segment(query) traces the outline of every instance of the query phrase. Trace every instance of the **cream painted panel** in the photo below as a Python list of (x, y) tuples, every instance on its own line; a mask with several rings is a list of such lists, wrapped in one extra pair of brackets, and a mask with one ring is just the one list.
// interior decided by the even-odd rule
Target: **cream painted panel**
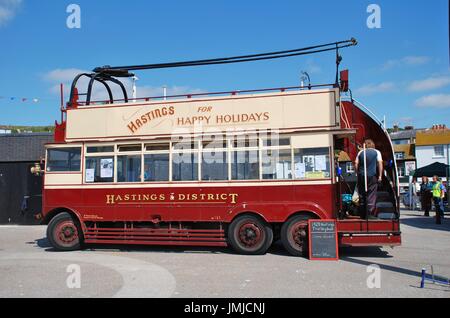
[(257, 95), (247, 95), (243, 97), (231, 97), (213, 98), (198, 100), (193, 99), (181, 101), (167, 101), (154, 104), (149, 103), (132, 105), (132, 103), (122, 107), (115, 105), (108, 107), (91, 106), (67, 111), (67, 140), (123, 137), (128, 138), (136, 136), (183, 134), (217, 131), (256, 129), (295, 128), (312, 128), (320, 126), (336, 126), (335, 118), (337, 90), (322, 90), (314, 93), (306, 92), (297, 92)]
[(291, 143), (294, 149), (295, 148), (307, 148), (326, 147), (330, 147), (332, 144), (332, 135), (328, 134), (301, 134), (303, 135), (299, 135), (293, 136), (291, 138)]
[(77, 185), (77, 184), (81, 185), (82, 181), (82, 174), (80, 173), (75, 174), (73, 173), (66, 173), (68, 174), (60, 173), (46, 173), (45, 178), (45, 186), (49, 185), (64, 185), (68, 184), (73, 185)]

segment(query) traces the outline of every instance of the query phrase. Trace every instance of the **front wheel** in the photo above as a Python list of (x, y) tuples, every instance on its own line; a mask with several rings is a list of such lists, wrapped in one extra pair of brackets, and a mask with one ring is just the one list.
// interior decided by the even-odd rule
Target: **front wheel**
[(281, 229), (281, 240), (284, 247), (291, 255), (298, 256), (307, 256), (308, 250), (308, 219), (313, 218), (310, 216), (302, 215), (298, 215), (291, 218), (284, 223)]
[(71, 251), (80, 249), (81, 245), (81, 229), (78, 223), (70, 214), (66, 212), (62, 212), (51, 219), (47, 227), (47, 238), (50, 243), (55, 250), (67, 251)]
[(259, 255), (264, 254), (273, 242), (273, 232), (271, 227), (266, 223), (257, 217), (250, 215), (243, 215), (236, 218), (230, 225), (228, 231), (228, 238), (231, 245), (236, 251), (242, 254)]

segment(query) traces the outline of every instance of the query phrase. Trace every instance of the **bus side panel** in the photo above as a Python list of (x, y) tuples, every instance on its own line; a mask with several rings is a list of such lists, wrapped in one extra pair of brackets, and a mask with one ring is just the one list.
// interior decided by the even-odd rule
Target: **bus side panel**
[(249, 212), (257, 213), (268, 222), (284, 222), (292, 213), (306, 211), (315, 213), (318, 217), (325, 218), (334, 217), (334, 184), (308, 184), (306, 185), (274, 185), (252, 186), (226, 186), (154, 188), (113, 188), (69, 189), (48, 189), (44, 190), (47, 199), (44, 208), (46, 212), (57, 207), (64, 207), (79, 212), (83, 221), (157, 221), (229, 222), (240, 213)]

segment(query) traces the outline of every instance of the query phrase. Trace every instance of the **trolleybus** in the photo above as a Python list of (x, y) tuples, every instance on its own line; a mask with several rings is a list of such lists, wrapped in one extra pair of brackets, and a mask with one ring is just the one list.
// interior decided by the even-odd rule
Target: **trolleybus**
[[(141, 98), (129, 98), (119, 78), (130, 75), (127, 70), (116, 70), (105, 67), (76, 77), (72, 85), (70, 99), (62, 109), (62, 119), (56, 126), (54, 143), (46, 144), (46, 156), (43, 171), (43, 208), (40, 216), (47, 229), (48, 240), (57, 250), (74, 250), (91, 243), (116, 244), (230, 246), (242, 254), (264, 254), (275, 240), (280, 240), (287, 251), (294, 255), (304, 255), (308, 245), (308, 219), (335, 219), (337, 224), (339, 246), (395, 246), (401, 243), (399, 220), (398, 184), (393, 149), (387, 132), (373, 114), (349, 95), (347, 71), (342, 71), (336, 83), (295, 87)], [(338, 167), (343, 157), (353, 161), (365, 138), (371, 138), (383, 155), (385, 169), (378, 194), (376, 219), (363, 218), (351, 213), (342, 198), (353, 193), (355, 182), (345, 178)], [(103, 85), (108, 98), (100, 101), (92, 101), (92, 85), (97, 82)], [(89, 79), (87, 94), (78, 93), (77, 81), (84, 76)], [(110, 82), (122, 88), (123, 98), (113, 99)]]

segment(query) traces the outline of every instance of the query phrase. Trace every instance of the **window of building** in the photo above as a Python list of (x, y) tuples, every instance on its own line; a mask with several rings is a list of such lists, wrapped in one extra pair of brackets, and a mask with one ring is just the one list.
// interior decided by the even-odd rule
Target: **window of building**
[(260, 178), (259, 173), (259, 152), (256, 150), (245, 150), (241, 151), (233, 151), (231, 154), (231, 176), (233, 180), (252, 180)]
[(95, 157), (86, 157), (85, 164), (85, 182), (89, 183), (96, 182), (114, 182), (114, 156), (97, 156)]
[(287, 149), (281, 150), (275, 149), (277, 150), (262, 150), (262, 179), (292, 179), (291, 149)]
[(392, 140), (392, 142), (394, 145), (409, 144), (410, 142), (410, 140), (408, 139), (395, 139), (397, 140)]
[(436, 157), (444, 157), (444, 146), (442, 145), (438, 145), (434, 146), (434, 152), (433, 156)]
[(194, 181), (198, 180), (198, 153), (186, 152), (179, 153), (172, 153), (172, 181)]
[(169, 153), (157, 153), (155, 154), (144, 154), (144, 181), (169, 181)]
[(65, 172), (74, 171), (80, 171), (81, 155), (81, 147), (66, 147), (62, 148), (49, 148), (47, 151), (47, 166), (46, 170), (49, 172), (67, 171)]
[(353, 162), (346, 162), (346, 173), (355, 173), (355, 168)]
[(398, 167), (398, 177), (404, 177), (405, 175), (405, 167)]
[(405, 153), (403, 152), (395, 152), (395, 158), (399, 160), (401, 160), (405, 158)]
[(141, 155), (121, 155), (117, 157), (117, 182), (141, 182)]
[(330, 178), (331, 175), (330, 170), (330, 163), (329, 148), (325, 147), (320, 148), (316, 148), (294, 149), (294, 173), (295, 179), (315, 179)]

